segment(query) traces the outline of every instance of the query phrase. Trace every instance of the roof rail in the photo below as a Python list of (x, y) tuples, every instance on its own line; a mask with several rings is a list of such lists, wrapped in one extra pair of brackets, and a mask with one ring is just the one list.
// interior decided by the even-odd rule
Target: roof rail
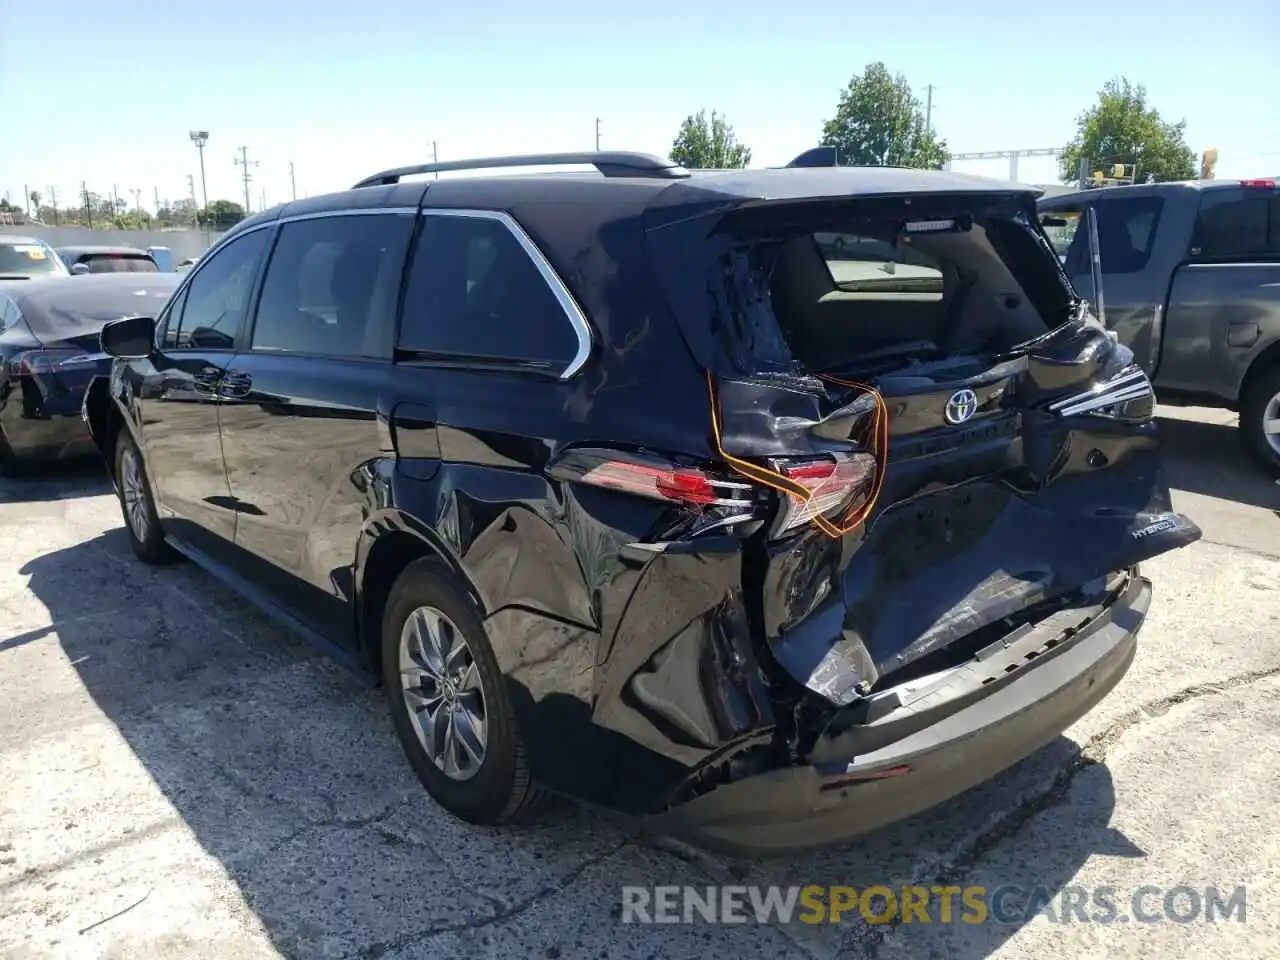
[(356, 183), (352, 189), (396, 184), (405, 176), (452, 171), (541, 166), (591, 165), (606, 177), (643, 177), (677, 179), (688, 177), (689, 173), (684, 168), (670, 160), (639, 152), (597, 151), (521, 155), (438, 162), (394, 168), (377, 173)]
[(799, 155), (786, 165), (787, 168), (802, 168), (835, 167), (839, 166), (836, 146), (819, 146), (810, 149)]

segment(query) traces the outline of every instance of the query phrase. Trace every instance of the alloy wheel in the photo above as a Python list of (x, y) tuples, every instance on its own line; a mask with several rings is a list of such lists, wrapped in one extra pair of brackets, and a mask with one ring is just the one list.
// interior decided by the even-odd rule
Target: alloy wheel
[(402, 628), (399, 646), (399, 669), (403, 698), (418, 739), (431, 761), (450, 779), (468, 781), (478, 773), (485, 758), (488, 731), (487, 708), (475, 657), (456, 624), (438, 608), (421, 605), (411, 613)]
[(1280, 393), (1276, 393), (1266, 404), (1263, 411), (1262, 431), (1266, 442), (1273, 452), (1280, 456)]
[(131, 531), (139, 543), (145, 543), (149, 530), (149, 521), (147, 501), (140, 463), (136, 451), (127, 446), (122, 450), (120, 485), (125, 507), (125, 511)]

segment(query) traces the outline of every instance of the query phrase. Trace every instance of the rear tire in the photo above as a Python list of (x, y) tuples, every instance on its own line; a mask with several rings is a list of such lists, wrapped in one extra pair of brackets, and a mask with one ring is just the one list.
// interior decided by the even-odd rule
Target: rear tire
[(432, 798), (452, 815), (475, 824), (513, 823), (527, 816), (540, 800), (506, 685), (476, 609), (463, 591), (429, 559), (411, 563), (394, 582), (382, 618), (381, 645), (384, 684), (394, 728), (412, 768)]
[(132, 549), (140, 560), (151, 565), (160, 565), (173, 562), (178, 555), (165, 540), (150, 488), (142, 456), (131, 436), (122, 429), (117, 437), (114, 460), (116, 484), (125, 527)]
[[(1240, 409), (1240, 431), (1247, 450), (1257, 463), (1273, 477), (1280, 478), (1280, 364), (1265, 371), (1250, 384), (1242, 398)], [(1272, 423), (1274, 432), (1267, 433), (1266, 423)]]

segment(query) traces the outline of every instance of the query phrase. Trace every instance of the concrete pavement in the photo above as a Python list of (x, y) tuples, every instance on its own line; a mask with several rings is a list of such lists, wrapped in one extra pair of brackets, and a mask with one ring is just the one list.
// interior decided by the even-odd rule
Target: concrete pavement
[[(0, 694), (0, 957), (150, 958), (383, 957), (823, 957), (1260, 956), (1279, 939), (1280, 783), (1273, 771), (1280, 741), (1280, 490), (1238, 460), (1234, 432), (1205, 411), (1163, 411), (1179, 506), (1205, 527), (1206, 541), (1146, 565), (1157, 591), (1135, 666), (1120, 687), (1062, 738), (1004, 775), (933, 811), (848, 847), (775, 862), (738, 864), (636, 837), (629, 826), (587, 811), (558, 806), (533, 828), (500, 831), (461, 826), (430, 804), (402, 759), (377, 692), (363, 688), (189, 564), (154, 571), (133, 561), (105, 483), (91, 476), (0, 486)], [(1246, 922), (989, 923), (876, 926), (848, 918), (840, 925), (622, 926), (619, 919), (622, 885), (799, 884), (942, 884), (1092, 889), (1113, 886), (1123, 907), (1141, 886), (1248, 887)]]

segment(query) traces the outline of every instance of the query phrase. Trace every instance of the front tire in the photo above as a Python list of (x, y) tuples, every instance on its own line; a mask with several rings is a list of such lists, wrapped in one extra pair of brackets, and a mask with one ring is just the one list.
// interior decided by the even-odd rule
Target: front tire
[(139, 559), (148, 564), (159, 565), (172, 562), (178, 556), (164, 539), (141, 454), (131, 436), (122, 429), (118, 436), (114, 459), (116, 484), (126, 531), (132, 548)]
[(381, 651), (384, 683), (393, 724), (410, 764), (431, 797), (452, 815), (478, 825), (516, 822), (531, 811), (539, 798), (505, 681), (473, 603), (428, 559), (409, 564), (392, 586), (382, 620)]
[(1240, 410), (1240, 430), (1247, 450), (1259, 465), (1273, 477), (1280, 478), (1280, 365), (1272, 367), (1252, 382), (1242, 398)]

